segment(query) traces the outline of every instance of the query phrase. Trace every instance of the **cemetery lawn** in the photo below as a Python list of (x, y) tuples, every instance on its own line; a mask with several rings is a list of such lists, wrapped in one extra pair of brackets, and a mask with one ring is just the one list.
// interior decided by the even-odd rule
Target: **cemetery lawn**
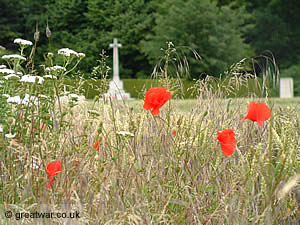
[[(173, 105), (178, 112), (183, 113), (191, 113), (193, 109), (197, 104), (198, 99), (184, 99), (180, 100), (176, 99), (178, 100), (171, 100)], [(293, 98), (270, 98), (268, 99), (272, 106), (274, 103), (274, 107), (278, 107), (291, 106), (300, 107), (300, 97), (295, 97)], [(140, 99), (139, 100), (135, 100), (125, 101), (125, 104), (133, 108), (136, 112), (136, 110), (141, 111), (144, 103), (144, 100)], [(242, 102), (247, 102), (251, 101), (251, 99), (243, 98), (231, 98), (231, 105), (233, 106), (237, 106)], [(260, 101), (264, 102), (266, 100), (263, 98), (259, 99), (257, 97), (256, 101)], [(225, 99), (223, 100), (225, 104), (222, 106), (226, 106), (226, 103), (228, 103), (229, 99)], [(93, 101), (92, 100), (88, 100), (90, 106), (91, 106)], [(119, 104), (122, 105), (122, 101), (119, 101)]]

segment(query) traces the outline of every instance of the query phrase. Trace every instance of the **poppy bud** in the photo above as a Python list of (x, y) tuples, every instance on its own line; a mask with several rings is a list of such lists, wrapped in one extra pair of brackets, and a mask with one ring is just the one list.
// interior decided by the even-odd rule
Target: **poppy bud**
[(38, 24), (36, 24), (36, 30), (34, 34), (34, 40), (37, 42), (39, 39), (39, 34), (40, 34), (38, 30)]
[(47, 22), (46, 33), (46, 37), (49, 38), (51, 37), (51, 30), (50, 30)]
[(8, 117), (7, 120), (7, 122), (9, 125), (14, 124), (15, 120), (13, 117)]

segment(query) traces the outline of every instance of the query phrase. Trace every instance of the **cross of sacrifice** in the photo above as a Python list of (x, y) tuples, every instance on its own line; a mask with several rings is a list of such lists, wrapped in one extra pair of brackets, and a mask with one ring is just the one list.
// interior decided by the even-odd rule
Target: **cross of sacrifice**
[(122, 44), (118, 43), (117, 38), (114, 38), (113, 41), (113, 43), (108, 46), (111, 48), (113, 48), (113, 79), (114, 81), (118, 80), (118, 81), (120, 80), (119, 73), (119, 65), (118, 52), (118, 48), (122, 47)]

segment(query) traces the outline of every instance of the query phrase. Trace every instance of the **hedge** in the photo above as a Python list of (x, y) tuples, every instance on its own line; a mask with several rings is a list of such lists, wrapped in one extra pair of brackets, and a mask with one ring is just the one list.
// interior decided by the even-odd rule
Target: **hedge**
[[(155, 87), (159, 86), (158, 80), (150, 79), (123, 79), (124, 88), (126, 92), (130, 93), (131, 97), (138, 99), (143, 99), (145, 90), (149, 90), (151, 87)], [(249, 78), (248, 83), (248, 87), (244, 86), (239, 87), (238, 90), (236, 88), (232, 87), (235, 91), (234, 91), (226, 96), (230, 97), (245, 97), (252, 93), (257, 96), (261, 96), (261, 90), (255, 84), (255, 80)], [(101, 80), (86, 80), (85, 84), (82, 86), (85, 91), (85, 97), (88, 99), (92, 99), (96, 96), (100, 94), (96, 89), (101, 84)], [(190, 88), (195, 85), (196, 81), (181, 80), (183, 87), (183, 95), (179, 94), (179, 97), (190, 98), (196, 98), (196, 93)], [(217, 85), (217, 81), (211, 85), (212, 89), (216, 89)], [(223, 86), (227, 86), (228, 80), (223, 81)], [(69, 85), (73, 81), (68, 81)], [(261, 83), (260, 79), (259, 81), (260, 85)]]
[[(126, 92), (130, 93), (131, 97), (138, 99), (143, 99), (145, 91), (150, 89), (151, 87), (155, 87), (160, 86), (158, 80), (150, 79), (123, 79), (124, 88)], [(85, 79), (80, 91), (87, 99), (93, 99), (94, 97), (104, 93), (103, 88), (100, 90), (103, 83), (101, 80), (97, 80)], [(226, 96), (231, 97), (245, 97), (249, 96), (249, 93), (255, 93), (256, 96), (261, 96), (261, 90), (255, 87), (255, 80), (248, 80), (248, 87), (242, 86), (237, 89), (233, 87), (232, 88), (233, 91)], [(173, 89), (172, 91), (173, 95), (177, 94), (177, 96), (182, 97), (186, 99), (191, 98), (196, 98), (196, 93), (192, 91), (192, 87), (197, 83), (195, 81), (181, 80), (183, 88), (183, 95), (180, 91), (175, 93)], [(71, 89), (77, 88), (80, 80), (64, 80), (64, 84), (67, 86), (66, 90), (73, 92)], [(212, 90), (216, 90), (218, 84), (218, 80), (213, 80), (210, 86)], [(44, 85), (45, 88), (52, 90), (51, 80), (47, 80)], [(223, 81), (223, 86), (227, 86), (228, 80)], [(21, 84), (19, 82), (15, 82), (16, 87)], [(175, 79), (170, 81), (174, 83)], [(261, 81), (258, 82), (261, 83)]]

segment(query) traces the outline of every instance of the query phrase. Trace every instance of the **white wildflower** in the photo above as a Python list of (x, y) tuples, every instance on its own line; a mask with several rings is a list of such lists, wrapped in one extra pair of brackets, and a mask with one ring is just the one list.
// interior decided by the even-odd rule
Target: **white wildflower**
[(8, 67), (7, 66), (2, 64), (1, 66), (0, 64), (0, 69), (4, 69)]
[(2, 69), (0, 69), (0, 73), (5, 74), (14, 74), (15, 72), (15, 71), (10, 69), (4, 68)]
[(2, 80), (0, 80), (0, 84), (3, 84), (5, 82)]
[(21, 100), (20, 96), (15, 96), (13, 97), (8, 97), (7, 100), (8, 103), (14, 103), (21, 104), (22, 101)]
[(6, 48), (0, 45), (0, 50), (5, 50)]
[(134, 137), (134, 134), (130, 132), (126, 131), (120, 131), (116, 133), (119, 135), (125, 136), (129, 136)]
[(51, 58), (55, 55), (51, 52), (48, 52), (47, 57), (49, 58)]
[(2, 59), (18, 59), (26, 61), (26, 58), (20, 55), (16, 54), (12, 54), (10, 55), (4, 55), (3, 54)]
[(47, 66), (46, 71), (50, 71), (48, 72), (53, 71), (60, 71), (61, 70), (66, 71), (66, 68), (61, 66), (56, 66), (58, 65), (52, 67), (48, 67)]
[(17, 72), (16, 74), (20, 76), (24, 75), (23, 74), (22, 72)]
[(23, 46), (31, 46), (33, 43), (30, 41), (19, 38), (18, 38), (14, 40), (14, 43), (16, 43)]
[(91, 114), (98, 116), (100, 116), (100, 113), (98, 111), (94, 110), (88, 110), (88, 113)]
[(57, 79), (57, 77), (53, 75), (49, 74), (48, 75), (44, 75), (43, 78)]
[(3, 94), (1, 95), (7, 98), (9, 98), (11, 96), (7, 94)]
[(76, 55), (74, 56), (78, 57), (78, 53), (75, 51), (71, 49), (67, 48), (63, 48), (58, 50), (58, 54), (63, 55), (69, 57), (72, 55)]
[(80, 58), (84, 58), (85, 56), (85, 54), (83, 53), (78, 53), (77, 57), (78, 56)]
[(41, 84), (44, 80), (43, 78), (39, 76), (25, 75), (23, 76), (22, 76), (20, 81), (22, 82), (26, 82), (35, 83), (36, 79), (38, 79), (38, 83)]
[(22, 104), (28, 105), (28, 103), (32, 103), (37, 104), (38, 100), (39, 99), (35, 96), (31, 96), (27, 94), (25, 94), (25, 96), (23, 100), (22, 99)]
[(9, 138), (13, 138), (17, 135), (15, 134), (7, 133), (9, 134), (5, 134), (5, 137)]
[(49, 98), (48, 97), (47, 95), (39, 94), (38, 97), (45, 99)]
[(33, 96), (30, 96), (27, 94), (26, 93), (24, 99), (21, 99), (20, 96), (16, 96), (7, 98), (7, 102), (10, 103), (25, 104), (26, 106), (29, 102), (33, 102), (34, 104), (37, 103), (37, 97)]
[(11, 74), (4, 76), (4, 79), (9, 80), (9, 79), (14, 80), (19, 80), (20, 79), (18, 75), (14, 74)]
[(0, 125), (0, 131), (2, 134), (3, 131), (3, 127), (1, 123)]

